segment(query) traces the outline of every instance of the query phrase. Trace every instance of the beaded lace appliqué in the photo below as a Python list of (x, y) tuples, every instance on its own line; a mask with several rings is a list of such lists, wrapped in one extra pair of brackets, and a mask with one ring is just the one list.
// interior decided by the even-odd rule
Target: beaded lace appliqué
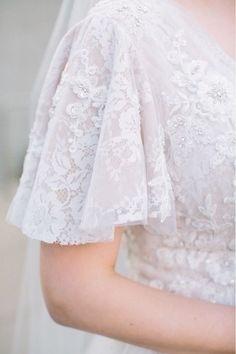
[[(110, 20), (107, 16), (99, 15), (88, 17), (89, 27), (83, 38), (76, 39), (78, 28), (75, 27), (70, 38), (69, 54), (64, 61), (60, 76), (48, 110), (49, 118), (47, 128), (41, 136), (37, 130), (39, 121), (37, 120), (31, 132), (31, 140), (29, 150), (40, 145), (38, 166), (29, 198), (22, 223), (23, 232), (37, 239), (43, 238), (48, 242), (56, 242), (62, 244), (74, 244), (113, 240), (114, 225), (134, 223), (147, 223), (148, 217), (159, 217), (162, 222), (170, 213), (171, 183), (167, 172), (163, 150), (164, 145), (163, 132), (153, 113), (149, 116), (145, 114), (149, 106), (153, 107), (153, 99), (149, 82), (137, 52), (136, 43), (132, 43), (130, 35), (139, 27), (139, 16), (144, 16), (146, 11), (141, 8), (132, 7), (134, 13), (130, 32), (119, 26), (116, 16)], [(26, 163), (22, 179), (21, 190), (32, 177)], [(127, 16), (127, 7), (110, 8), (119, 16)], [(143, 128), (146, 119), (151, 120), (154, 128), (152, 132)]]
[(235, 155), (235, 147), (236, 139), (232, 132), (226, 132), (216, 135), (211, 133), (211, 125), (214, 121), (221, 122), (223, 126), (228, 119), (234, 126), (233, 115), (235, 108), (233, 104), (234, 91), (234, 87), (226, 78), (215, 72), (210, 68), (207, 61), (195, 59), (191, 59), (184, 49), (187, 44), (183, 29), (174, 35), (173, 47), (168, 54), (168, 60), (175, 68), (170, 79), (177, 88), (175, 96), (171, 96), (165, 92), (161, 92), (170, 109), (170, 117), (167, 122), (167, 128), (169, 133), (176, 141), (177, 145), (181, 148), (176, 152), (175, 161), (177, 165), (181, 162), (182, 153), (187, 157), (192, 151), (196, 144), (213, 145), (215, 150), (210, 162), (210, 167), (213, 169), (223, 162), (225, 158), (233, 158)]

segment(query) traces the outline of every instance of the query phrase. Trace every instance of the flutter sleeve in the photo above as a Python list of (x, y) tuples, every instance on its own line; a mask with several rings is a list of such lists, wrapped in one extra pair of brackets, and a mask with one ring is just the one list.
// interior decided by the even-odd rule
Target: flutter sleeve
[(107, 18), (98, 16), (84, 20), (73, 28), (62, 40), (55, 54), (42, 91), (24, 162), (23, 171), (18, 188), (7, 213), (6, 221), (19, 227), (26, 236), (49, 243), (70, 244), (82, 244), (92, 242), (113, 241), (115, 226), (138, 224), (149, 225), (157, 229), (173, 211), (173, 194), (164, 154), (164, 133), (156, 113), (150, 85), (137, 52), (138, 50), (123, 28)]

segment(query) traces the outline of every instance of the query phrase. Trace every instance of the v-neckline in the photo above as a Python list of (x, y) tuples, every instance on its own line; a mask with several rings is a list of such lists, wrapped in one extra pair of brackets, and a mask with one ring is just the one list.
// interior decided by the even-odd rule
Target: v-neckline
[(192, 26), (196, 29), (198, 33), (201, 37), (209, 46), (214, 48), (224, 59), (227, 63), (229, 65), (233, 65), (233, 67), (236, 63), (236, 58), (234, 58), (220, 45), (218, 41), (211, 32), (207, 30), (197, 19), (192, 12), (185, 7), (176, 0), (162, 0), (166, 2), (167, 2), (174, 7), (179, 13), (183, 15), (184, 19), (188, 22), (191, 22)]

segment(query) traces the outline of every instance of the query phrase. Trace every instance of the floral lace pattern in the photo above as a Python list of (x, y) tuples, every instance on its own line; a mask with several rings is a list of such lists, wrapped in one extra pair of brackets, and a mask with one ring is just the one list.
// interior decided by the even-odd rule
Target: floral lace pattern
[[(199, 179), (204, 178), (218, 185), (226, 170), (232, 176), (230, 189), (234, 186), (233, 173), (236, 147), (234, 115), (235, 109), (233, 98), (234, 94), (234, 88), (230, 81), (214, 71), (206, 61), (190, 58), (184, 48), (188, 45), (182, 29), (174, 35), (173, 48), (168, 53), (168, 59), (174, 68), (171, 77), (174, 87), (178, 88), (175, 95), (171, 96), (162, 91), (163, 98), (169, 108), (169, 115), (166, 126), (166, 131), (170, 138), (171, 144), (178, 147), (174, 150), (173, 159), (175, 186), (176, 194), (181, 202), (186, 204), (187, 200), (183, 180), (188, 187), (194, 182), (193, 174), (186, 174), (187, 166), (191, 166), (190, 158), (195, 162), (195, 173)], [(225, 204), (225, 195), (219, 200), (213, 204), (213, 198), (214, 190), (206, 184), (208, 191), (206, 197), (201, 203), (207, 203), (198, 205), (199, 218), (192, 225), (199, 228), (205, 223), (205, 228), (220, 232), (225, 228), (233, 227), (233, 209), (230, 219), (229, 214), (230, 203), (233, 204), (233, 199), (226, 198), (229, 204)], [(200, 165), (196, 170), (196, 158), (205, 157), (204, 165)], [(221, 210), (216, 210), (220, 201), (222, 206)], [(212, 124), (216, 126), (212, 130)], [(185, 177), (181, 174), (185, 171)], [(205, 217), (208, 221), (203, 222)], [(226, 213), (222, 215), (226, 208)], [(218, 197), (222, 196), (219, 192)]]
[(125, 233), (134, 277), (150, 285), (213, 302), (234, 304), (234, 189), (235, 139), (234, 105), (235, 88), (232, 82), (233, 72), (224, 69), (221, 56), (216, 68), (214, 54), (202, 50), (202, 43), (193, 42), (196, 36), (182, 19), (170, 12), (166, 1), (145, 0), (135, 0), (130, 3), (123, 0), (100, 0), (90, 12), (86, 20), (78, 24), (64, 36), (55, 54), (42, 91), (34, 124), (30, 134), (29, 144), (19, 187), (10, 207), (6, 220), (18, 226), (27, 236), (50, 243), (75, 244), (113, 240), (115, 225), (126, 225)]
[[(182, 149), (178, 151), (175, 157), (176, 164), (181, 163), (182, 152), (184, 151), (185, 156), (189, 155), (197, 144), (204, 145), (210, 144), (214, 145), (215, 151), (210, 162), (210, 167), (215, 169), (226, 157), (231, 158), (235, 157), (235, 139), (233, 131), (225, 132), (221, 134), (213, 134), (211, 126), (215, 122), (222, 123), (222, 127), (225, 123), (235, 124), (233, 120), (233, 113), (235, 108), (233, 107), (234, 87), (228, 80), (212, 70), (207, 62), (202, 60), (188, 58), (188, 54), (182, 50), (187, 44), (182, 30), (175, 34), (173, 43), (174, 49), (168, 53), (168, 59), (176, 68), (171, 76), (171, 80), (178, 89), (176, 97), (171, 97), (165, 92), (161, 92), (171, 110), (170, 117), (167, 121), (167, 130), (172, 137), (176, 136), (177, 143)], [(177, 133), (182, 132), (182, 135)]]
[[(150, 84), (142, 67), (136, 48), (124, 30), (113, 21), (103, 16), (88, 17), (88, 23), (84, 35), (79, 36), (83, 29), (74, 27), (69, 53), (51, 101), (47, 130), (44, 136), (40, 136), (41, 153), (31, 193), (28, 197), (26, 210), (22, 220), (18, 220), (24, 233), (34, 238), (61, 244), (76, 244), (99, 241), (109, 241), (113, 239), (115, 225), (123, 224), (148, 223), (148, 218), (158, 218), (162, 223), (170, 214), (174, 199), (170, 179), (167, 171), (164, 154), (164, 137), (162, 128), (152, 112), (154, 105)], [(32, 161), (26, 159), (24, 171), (28, 176), (21, 179), (20, 193), (31, 177), (29, 173), (29, 165)], [(38, 144), (37, 127), (37, 118), (31, 133), (31, 147)], [(145, 122), (147, 112), (153, 115), (149, 122)], [(22, 199), (17, 194), (15, 203), (22, 203)], [(153, 131), (149, 132), (151, 126)]]
[(187, 296), (200, 298), (213, 303), (225, 303), (233, 305), (235, 301), (235, 265), (234, 212), (234, 198), (233, 193), (235, 185), (234, 173), (235, 153), (235, 123), (234, 119), (235, 105), (233, 98), (235, 94), (235, 88), (231, 80), (217, 72), (208, 61), (191, 56), (189, 52), (190, 47), (184, 29), (180, 28), (174, 33), (167, 51), (167, 58), (170, 64), (169, 76), (171, 84), (167, 90), (162, 90), (162, 99), (167, 108), (165, 134), (169, 141), (168, 156), (168, 167), (176, 199), (176, 207), (178, 230), (174, 235), (160, 232), (155, 234), (136, 226), (127, 228), (126, 233), (129, 252), (134, 278), (157, 288), (164, 289)]

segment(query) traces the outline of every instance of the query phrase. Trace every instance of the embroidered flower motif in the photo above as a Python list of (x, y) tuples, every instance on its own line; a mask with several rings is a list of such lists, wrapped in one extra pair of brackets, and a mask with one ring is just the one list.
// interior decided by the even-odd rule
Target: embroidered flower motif
[(80, 98), (85, 99), (89, 98), (91, 93), (90, 90), (90, 83), (88, 77), (79, 72), (79, 74), (73, 79), (71, 83), (72, 84), (72, 88), (73, 92)]
[(184, 31), (180, 30), (174, 37), (173, 42), (173, 48), (169, 52), (169, 60), (174, 65), (174, 69), (171, 75), (171, 80), (178, 88), (176, 95), (171, 96), (162, 91), (162, 96), (170, 109), (170, 117), (167, 121), (167, 130), (182, 151), (175, 151), (173, 154), (175, 162), (179, 166), (183, 156), (183, 146), (185, 149), (184, 157), (191, 153), (194, 141), (201, 145), (215, 144), (216, 153), (210, 163), (212, 168), (222, 163), (225, 157), (231, 158), (233, 156), (226, 152), (226, 148), (219, 148), (219, 141), (227, 141), (227, 145), (231, 145), (231, 139), (227, 133), (224, 133), (219, 136), (212, 135), (209, 123), (207, 122), (216, 121), (226, 122), (233, 115), (233, 95), (234, 91), (232, 86), (228, 80), (212, 70), (207, 62), (203, 60), (189, 58), (187, 54), (183, 60), (183, 54), (186, 54), (184, 47), (186, 47), (186, 41), (184, 37)]
[(208, 121), (201, 119), (197, 120), (194, 120), (192, 123), (192, 133), (191, 135), (193, 140), (199, 144), (202, 145), (207, 145), (211, 144), (215, 141), (215, 137), (211, 134), (209, 133), (211, 130), (210, 126)]
[[(102, 123), (102, 116), (107, 98), (107, 94), (108, 88), (104, 85), (98, 85), (99, 75), (99, 71), (95, 64), (90, 66), (89, 59), (89, 51), (85, 48), (83, 48), (77, 52), (77, 60), (80, 60), (84, 66), (83, 70), (80, 68), (75, 77), (67, 78), (68, 83), (71, 85), (73, 93), (79, 97), (79, 102), (70, 103), (66, 107), (66, 112), (72, 119), (69, 125), (72, 136), (68, 139), (69, 145), (69, 151), (73, 153), (78, 149), (80, 138), (85, 134), (99, 134), (99, 129)], [(90, 123), (88, 125), (88, 117), (92, 115)], [(93, 122), (93, 126), (91, 126), (91, 122)]]
[[(176, 84), (180, 87), (185, 87), (190, 91), (194, 92), (196, 89), (197, 82), (201, 80), (204, 76), (206, 71), (207, 63), (207, 62), (200, 60), (193, 60), (189, 62), (186, 62), (186, 64), (183, 68), (183, 70), (175, 70), (172, 76), (172, 82)], [(183, 56), (180, 57), (182, 58), (181, 62), (183, 62)]]
[[(121, 0), (116, 4), (118, 5), (111, 8), (107, 9), (106, 14), (111, 17), (121, 22), (126, 26), (128, 31), (135, 36), (142, 37), (142, 30), (146, 23), (146, 17), (149, 12), (148, 7), (143, 4), (135, 4), (129, 3), (125, 0)], [(90, 13), (97, 12), (100, 6), (99, 2), (91, 9)]]
[(236, 156), (236, 137), (234, 133), (233, 132), (229, 132), (228, 134), (222, 135), (218, 137), (217, 138), (215, 142), (215, 153), (212, 158), (211, 161), (211, 168), (215, 168), (224, 162), (226, 158), (231, 159), (229, 160), (234, 160)]
[(172, 119), (168, 119), (167, 122), (167, 129), (170, 134), (175, 134), (180, 128), (184, 128), (185, 126), (186, 121), (184, 116), (180, 114), (179, 115), (175, 115)]
[(92, 102), (93, 107), (98, 108), (99, 108), (105, 104), (107, 97), (108, 89), (103, 85), (100, 86), (95, 88), (93, 92), (92, 93), (92, 98), (93, 104)]
[(66, 107), (66, 113), (73, 119), (78, 119), (78, 118), (82, 119), (84, 118), (83, 113), (84, 109), (85, 109), (83, 101), (79, 101), (81, 102), (77, 102), (69, 104)]
[(217, 75), (210, 72), (207, 72), (205, 78), (205, 79), (199, 82), (197, 94), (198, 94), (199, 100), (201, 107), (204, 112), (211, 112), (211, 119), (218, 119), (216, 114), (220, 113), (222, 116), (232, 110), (232, 104), (234, 96), (233, 93), (233, 88), (227, 80), (223, 77), (218, 74)]
[[(57, 203), (56, 203), (51, 200), (50, 203), (50, 209), (48, 209), (48, 204), (49, 200), (46, 198), (45, 200), (41, 200), (41, 204), (39, 205), (35, 204), (33, 209), (29, 211), (32, 222), (39, 232), (43, 234), (48, 232), (49, 228), (51, 230), (52, 234), (56, 236), (57, 237), (60, 233), (61, 229), (66, 226), (66, 224), (63, 216), (63, 212), (60, 208), (57, 201)], [(59, 224), (58, 221), (57, 223), (58, 217), (61, 222)]]
[(204, 78), (208, 64), (206, 61), (200, 60), (193, 60), (188, 63), (187, 63), (185, 68), (185, 72), (187, 76), (191, 81), (195, 83)]

